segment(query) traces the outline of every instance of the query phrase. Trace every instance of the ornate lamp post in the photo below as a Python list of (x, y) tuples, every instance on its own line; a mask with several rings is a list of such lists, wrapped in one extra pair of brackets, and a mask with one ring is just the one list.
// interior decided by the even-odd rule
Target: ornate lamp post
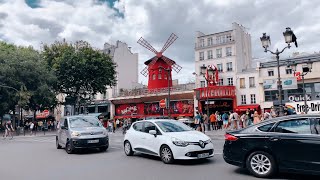
[[(207, 83), (207, 89), (209, 86), (209, 81), (210, 79), (208, 78), (214, 76), (215, 70), (210, 66), (207, 67), (204, 65), (200, 67), (200, 73), (205, 79)], [(210, 116), (209, 113), (210, 113), (209, 110), (209, 94), (207, 90), (206, 99), (207, 115)]]
[(285, 32), (283, 32), (284, 37), (285, 39), (285, 43), (287, 43), (287, 45), (288, 46), (284, 47), (280, 52), (277, 48), (275, 52), (268, 50), (271, 44), (270, 36), (266, 35), (266, 33), (263, 33), (263, 36), (261, 37), (260, 38), (262, 45), (263, 49), (264, 47), (264, 52), (269, 52), (272, 54), (276, 55), (277, 63), (277, 68), (278, 78), (277, 87), (279, 95), (278, 98), (280, 106), (279, 115), (279, 116), (283, 116), (283, 112), (282, 97), (282, 85), (280, 75), (280, 68), (279, 55), (284, 52), (284, 50), (291, 47), (290, 43), (294, 42), (297, 48), (297, 46), (296, 37), (291, 29), (292, 28), (287, 27)]
[(289, 67), (293, 70), (295, 75), (298, 75), (302, 77), (303, 90), (304, 104), (304, 113), (307, 114), (309, 109), (307, 103), (306, 92), (305, 87), (304, 76), (307, 75), (310, 71), (311, 73), (312, 67), (312, 63), (310, 59), (309, 59), (307, 63), (302, 65), (302, 73), (297, 74), (297, 63), (295, 63), (295, 62), (288, 65), (288, 67)]

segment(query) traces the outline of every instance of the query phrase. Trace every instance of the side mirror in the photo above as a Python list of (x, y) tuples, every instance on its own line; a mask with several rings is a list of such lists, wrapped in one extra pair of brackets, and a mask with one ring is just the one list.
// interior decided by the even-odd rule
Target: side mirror
[(151, 134), (155, 136), (157, 135), (157, 134), (156, 130), (149, 130), (149, 134)]

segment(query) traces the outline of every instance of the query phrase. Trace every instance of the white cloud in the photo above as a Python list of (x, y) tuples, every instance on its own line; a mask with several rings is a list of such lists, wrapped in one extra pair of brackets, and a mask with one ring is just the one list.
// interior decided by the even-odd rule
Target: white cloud
[[(174, 32), (179, 38), (164, 54), (174, 60), (184, 68), (178, 74), (173, 73), (175, 77), (179, 78), (182, 82), (186, 82), (193, 78), (194, 64), (194, 36), (196, 31), (201, 31), (205, 33), (211, 33), (229, 30), (232, 22), (238, 22), (248, 28), (252, 38), (253, 57), (270, 57), (270, 54), (264, 54), (259, 38), (263, 32), (267, 32), (271, 37), (273, 48), (280, 48), (285, 46), (282, 33), (287, 26), (291, 27), (298, 37), (299, 49), (292, 48), (281, 57), (289, 56), (293, 51), (304, 51), (308, 52), (319, 51), (319, 29), (318, 20), (320, 16), (320, 4), (315, 0), (306, 1), (296, 0), (286, 0), (282, 1), (272, 0), (258, 0), (254, 1), (240, 0), (204, 0), (200, 1), (188, 0), (121, 0), (114, 3), (114, 8), (107, 7), (107, 3), (98, 3), (98, 0), (40, 0), (40, 8), (33, 9), (27, 6), (24, 0), (5, 0), (0, 2), (0, 39), (20, 45), (31, 45), (39, 49), (42, 42), (48, 43), (65, 38), (70, 41), (85, 40), (98, 48), (102, 48), (105, 42), (120, 40), (132, 47), (132, 51), (139, 53), (140, 60), (139, 65), (141, 71), (144, 66), (144, 61), (150, 59), (154, 54), (137, 44), (137, 40), (142, 36), (150, 42), (156, 49), (160, 50), (170, 34)], [(125, 10), (123, 19), (117, 13)], [(146, 78), (140, 75), (141, 81), (146, 82)]]

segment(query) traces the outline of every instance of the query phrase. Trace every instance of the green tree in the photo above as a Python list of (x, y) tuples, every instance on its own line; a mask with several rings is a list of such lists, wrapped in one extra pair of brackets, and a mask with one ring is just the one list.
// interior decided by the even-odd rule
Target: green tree
[[(9, 88), (0, 88), (0, 93), (2, 96), (0, 103), (0, 115), (9, 112), (10, 110), (14, 110), (15, 105), (18, 105), (22, 107), (28, 107), (32, 110), (37, 110), (39, 106), (42, 107), (50, 107), (54, 106), (56, 101), (55, 94), (52, 87), (56, 84), (56, 79), (53, 72), (47, 69), (46, 61), (43, 60), (39, 52), (35, 50), (31, 47), (21, 47), (10, 44), (4, 42), (0, 42), (0, 84), (12, 87), (11, 89)], [(19, 90), (13, 92), (12, 88)]]
[(109, 56), (99, 50), (92, 48), (89, 43), (82, 41), (78, 41), (73, 44), (65, 41), (59, 41), (61, 42), (56, 42), (50, 45), (44, 45), (42, 55), (46, 61), (49, 69), (52, 68), (57, 78), (56, 92), (57, 92), (66, 94), (78, 103), (89, 95), (93, 95), (99, 92), (102, 93), (106, 91), (108, 87), (116, 85), (116, 73), (115, 69), (116, 65)]

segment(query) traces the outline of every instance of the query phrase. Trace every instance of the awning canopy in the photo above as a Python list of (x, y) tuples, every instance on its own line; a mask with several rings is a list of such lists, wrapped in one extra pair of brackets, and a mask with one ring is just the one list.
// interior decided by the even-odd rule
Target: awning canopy
[(243, 112), (247, 110), (249, 108), (251, 110), (252, 110), (256, 109), (258, 112), (261, 111), (261, 108), (259, 104), (251, 104), (249, 105), (241, 105), (237, 106), (236, 111), (239, 112)]

